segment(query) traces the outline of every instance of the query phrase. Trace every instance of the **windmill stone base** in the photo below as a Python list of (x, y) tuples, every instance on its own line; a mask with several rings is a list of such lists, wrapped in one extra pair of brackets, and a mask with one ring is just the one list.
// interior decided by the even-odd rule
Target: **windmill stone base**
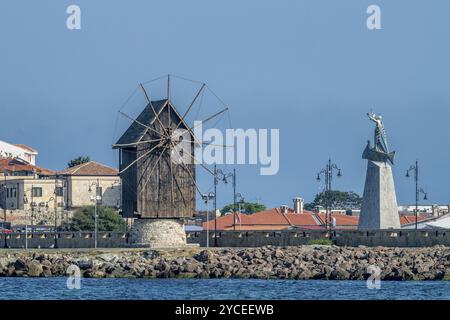
[(167, 219), (136, 219), (131, 230), (131, 245), (139, 247), (162, 248), (187, 246), (183, 220)]
[(363, 199), (359, 221), (358, 229), (371, 229), (369, 230), (396, 228), (400, 228), (400, 223), (394, 183), (391, 165), (386, 162), (369, 160), (368, 163), (364, 190)]

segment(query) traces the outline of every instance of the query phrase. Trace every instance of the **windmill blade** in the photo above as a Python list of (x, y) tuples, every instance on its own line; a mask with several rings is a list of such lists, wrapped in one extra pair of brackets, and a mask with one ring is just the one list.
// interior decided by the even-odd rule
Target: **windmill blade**
[[(171, 148), (169, 148), (169, 153), (168, 151), (169, 157), (169, 164), (171, 180), (171, 202), (172, 216), (174, 213), (173, 211), (174, 207), (174, 192), (173, 175), (172, 156), (171, 152)], [(168, 115), (169, 127), (170, 129), (172, 125), (171, 112), (171, 108), (168, 108)], [(170, 77), (168, 74), (168, 98), (170, 94)]]
[(192, 127), (191, 130), (193, 130), (200, 125), (202, 125), (206, 122), (211, 120), (221, 114), (229, 110), (229, 109), (227, 106), (226, 108), (214, 114), (202, 121), (198, 124)]
[[(185, 198), (183, 194), (183, 192), (179, 184), (175, 174), (174, 174), (172, 170), (173, 170), (172, 162), (170, 159), (170, 164), (168, 163), (169, 167), (170, 166), (171, 176), (181, 196), (184, 206), (187, 207), (186, 199)], [(173, 204), (174, 209), (175, 208), (175, 204)], [(167, 163), (167, 160), (166, 161)]]
[[(218, 178), (216, 174), (211, 170), (203, 164), (201, 163), (197, 163), (201, 166), (207, 171), (214, 177)], [(188, 154), (192, 159), (194, 162), (195, 165), (195, 161), (196, 161), (194, 157), (189, 153)]]
[(124, 169), (122, 170), (118, 173), (119, 175), (126, 171), (127, 170), (136, 163), (140, 160), (146, 156), (160, 145), (157, 145), (155, 146), (132, 162)]
[(202, 142), (203, 145), (207, 145), (207, 146), (211, 145), (212, 146), (216, 146), (226, 148), (231, 148), (235, 146), (228, 145), (214, 144), (215, 143)]
[(158, 114), (157, 114), (151, 101), (147, 93), (141, 82), (141, 84), (140, 85), (145, 95), (146, 99), (150, 105), (153, 112), (155, 116), (156, 121), (157, 120), (161, 127), (164, 132), (165, 132), (166, 136), (168, 136), (168, 133), (161, 121)]
[(183, 201), (185, 207), (187, 207), (187, 204), (182, 191), (179, 185), (178, 181), (174, 175), (174, 178), (177, 188), (179, 191)]
[(146, 129), (154, 132), (161, 136), (161, 132), (159, 132), (148, 126), (142, 123), (136, 119), (133, 118), (125, 113), (121, 111), (117, 111), (121, 114), (130, 120), (137, 123), (138, 124), (146, 128)]
[[(185, 170), (189, 175), (197, 190), (198, 191), (200, 196), (202, 196), (202, 193), (197, 184), (195, 179), (193, 178), (191, 173), (182, 161), (181, 160), (180, 164)], [(181, 156), (177, 149), (173, 146), (175, 151), (177, 152), (179, 157), (181, 158)]]
[(188, 108), (182, 117), (180, 122), (178, 124), (175, 130), (178, 129), (182, 122), (183, 123), (184, 123), (186, 118), (197, 99), (203, 90), (206, 86), (206, 85), (204, 82), (201, 87), (197, 93), (194, 97), (190, 104)]
[(149, 174), (148, 173), (148, 177), (144, 184), (141, 188), (140, 194), (141, 193), (142, 193), (150, 179), (152, 174), (154, 170), (158, 164), (162, 156), (167, 149), (167, 147), (164, 147), (164, 148), (161, 152), (157, 160), (151, 170)]
[(132, 143), (126, 144), (114, 144), (113, 147), (118, 147), (122, 148), (124, 147), (135, 146), (146, 143), (157, 142), (159, 142), (163, 139), (153, 139), (155, 140), (150, 140), (140, 141)]

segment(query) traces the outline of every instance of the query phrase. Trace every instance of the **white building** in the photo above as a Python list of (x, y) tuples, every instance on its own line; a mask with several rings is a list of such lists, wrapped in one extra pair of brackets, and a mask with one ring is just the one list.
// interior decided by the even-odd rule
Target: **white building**
[(36, 157), (38, 153), (35, 149), (22, 144), (11, 144), (0, 140), (0, 158), (17, 158), (31, 165), (36, 165)]

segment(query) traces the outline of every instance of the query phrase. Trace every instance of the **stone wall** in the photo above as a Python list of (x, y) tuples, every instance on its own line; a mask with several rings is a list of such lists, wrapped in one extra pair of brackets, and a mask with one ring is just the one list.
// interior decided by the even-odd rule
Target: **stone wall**
[[(13, 233), (6, 236), (6, 243), (9, 248), (25, 248), (26, 244), (28, 248), (50, 248), (54, 246), (55, 242), (54, 233), (49, 232), (35, 233), (30, 234), (20, 233)], [(57, 244), (58, 248), (94, 248), (94, 232), (57, 232)], [(98, 248), (108, 248), (125, 247), (129, 245), (127, 234), (123, 232), (98, 232)], [(4, 248), (5, 236), (0, 232), (0, 248)]]
[[(422, 247), (438, 245), (443, 245), (450, 246), (450, 230), (431, 231), (419, 230), (387, 230), (369, 231), (347, 230), (345, 231), (333, 231), (332, 236), (333, 241), (336, 245), (345, 246), (357, 246), (361, 245), (370, 246), (403, 247)], [(295, 246), (308, 244), (313, 240), (329, 238), (329, 233), (325, 231), (309, 230), (307, 231), (256, 231), (240, 232), (226, 231), (217, 233), (217, 245), (220, 247), (257, 247), (269, 245), (278, 246)], [(206, 231), (201, 232), (187, 232), (187, 239), (188, 243), (198, 243), (202, 246), (206, 246)], [(216, 234), (210, 231), (210, 237), (209, 242), (210, 246), (214, 246)]]
[[(339, 231), (333, 232), (333, 242), (339, 246), (351, 246), (356, 247), (360, 245), (373, 247), (377, 246), (394, 247), (429, 247), (437, 245), (450, 246), (450, 230), (428, 231), (423, 230), (355, 231)], [(310, 231), (281, 231), (269, 232), (265, 231), (237, 232), (228, 231), (217, 233), (217, 246), (222, 247), (260, 247), (268, 245), (277, 246), (296, 246), (309, 244), (313, 240), (328, 238), (328, 233), (323, 231)], [(58, 232), (58, 248), (94, 248), (94, 232)], [(179, 235), (178, 239), (171, 237), (167, 231), (166, 227), (156, 229), (159, 235), (152, 233), (145, 233), (149, 238), (139, 240), (135, 235), (133, 240), (148, 247), (152, 246), (148, 242), (156, 235), (159, 242), (153, 243), (153, 247), (162, 247), (185, 246), (182, 240), (183, 235)], [(99, 232), (98, 248), (126, 247), (131, 246), (131, 242), (126, 233), (118, 232)], [(54, 233), (49, 232), (28, 234), (28, 248), (50, 248), (54, 243)], [(14, 233), (6, 236), (8, 247), (13, 248), (25, 248), (25, 233)], [(187, 232), (187, 244), (199, 244), (206, 247), (206, 232)], [(212, 248), (215, 243), (214, 239), (215, 233), (211, 231), (209, 243)], [(4, 235), (0, 232), (0, 249), (4, 244)]]

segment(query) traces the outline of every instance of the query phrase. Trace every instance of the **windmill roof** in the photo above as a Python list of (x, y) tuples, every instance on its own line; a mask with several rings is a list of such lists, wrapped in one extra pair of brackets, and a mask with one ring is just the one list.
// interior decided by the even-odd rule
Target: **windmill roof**
[[(163, 98), (163, 100), (151, 101), (144, 109), (136, 119), (124, 133), (115, 144), (130, 144), (138, 142), (142, 138), (146, 132), (146, 127), (140, 124), (141, 123), (147, 126), (153, 122), (155, 118), (155, 112), (158, 114), (163, 108), (168, 100)], [(154, 113), (152, 109), (152, 105), (155, 111)], [(113, 148), (117, 148), (115, 145)]]

